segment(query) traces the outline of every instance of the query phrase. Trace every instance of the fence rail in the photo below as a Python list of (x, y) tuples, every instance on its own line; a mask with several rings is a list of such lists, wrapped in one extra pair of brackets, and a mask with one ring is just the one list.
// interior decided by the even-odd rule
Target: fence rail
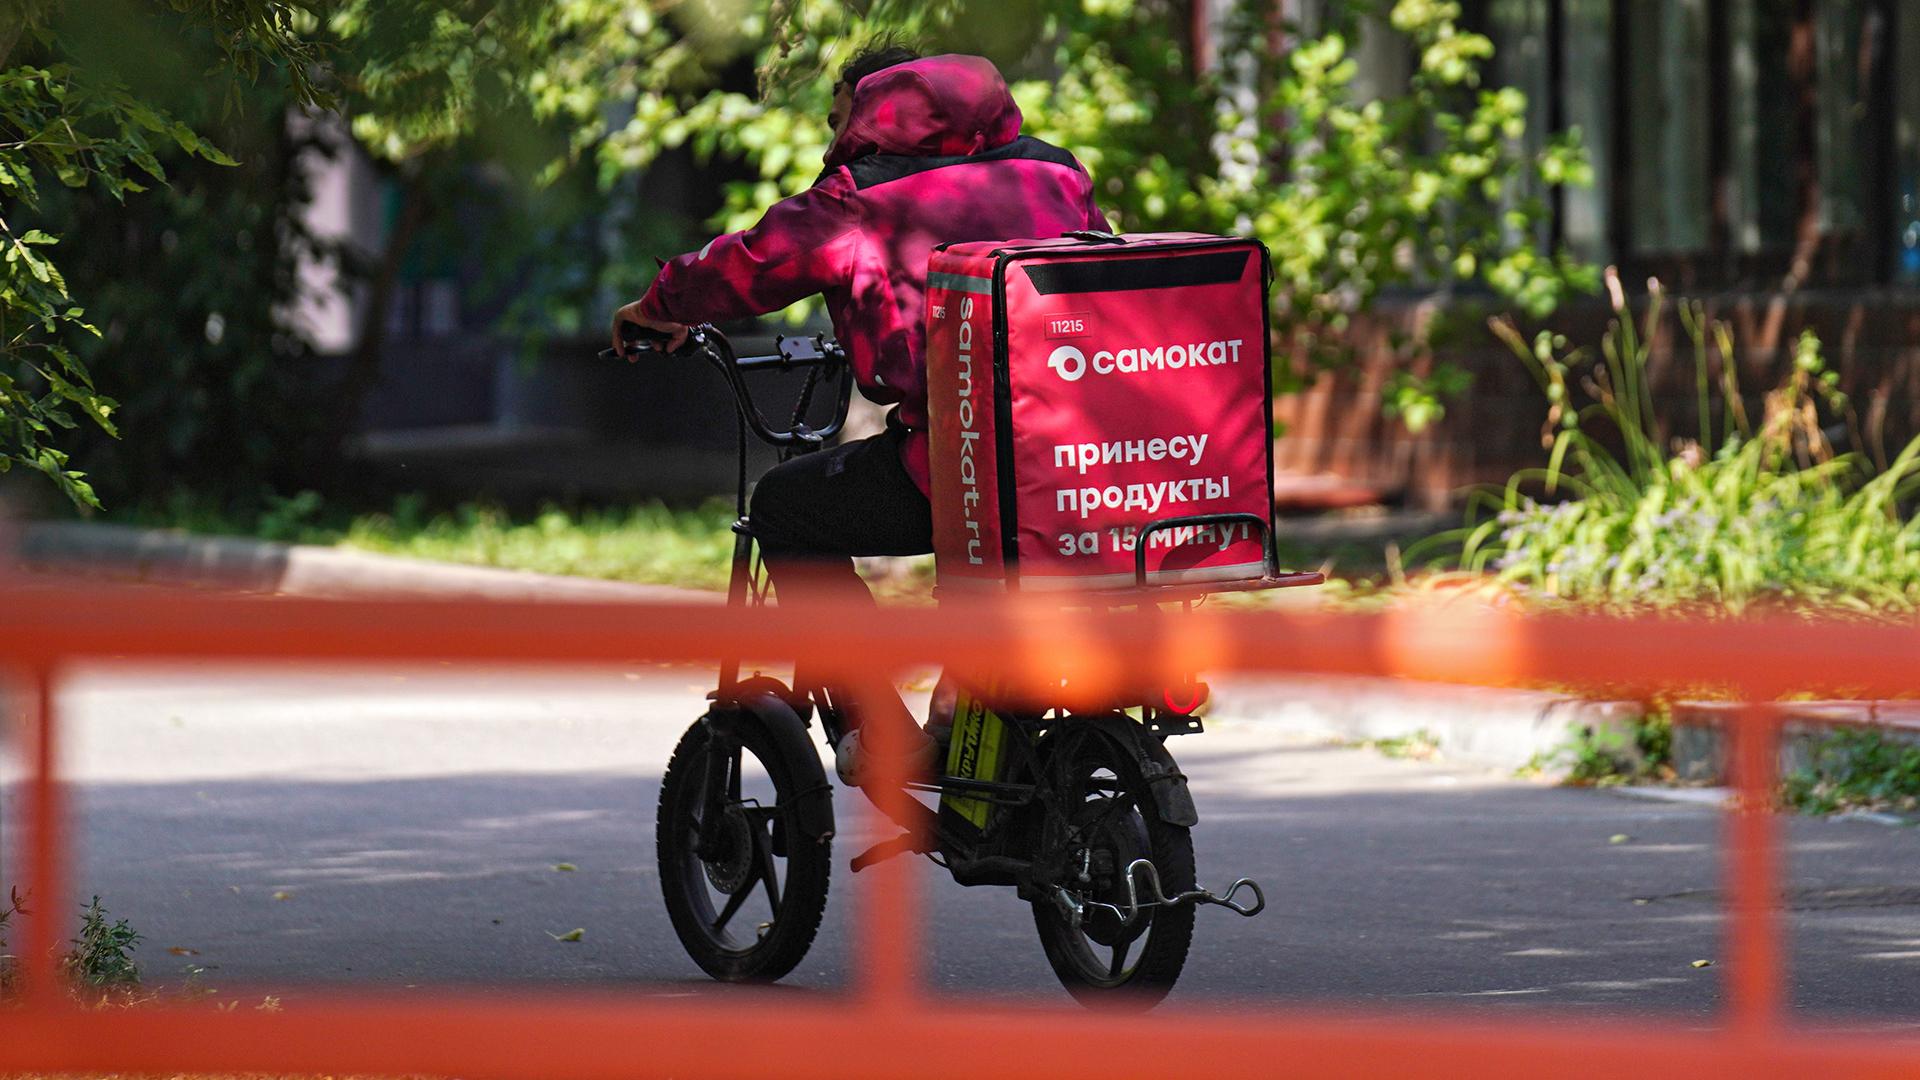
[(998, 1005), (933, 997), (920, 986), (912, 863), (899, 859), (859, 875), (858, 982), (844, 999), (730, 994), (693, 1002), (652, 1000), (638, 994), (517, 991), (512, 1002), (445, 989), (429, 997), (318, 991), (283, 1013), (225, 1014), (181, 1004), (87, 1011), (69, 1001), (55, 968), (56, 918), (23, 920), (21, 995), (0, 1013), (0, 1071), (258, 1071), (564, 1078), (709, 1075), (806, 1077), (975, 1076), (989, 1061), (998, 1073), (1164, 1077), (1251, 1070), (1360, 1076), (1853, 1075), (1911, 1076), (1920, 1071), (1920, 1040), (1794, 1025), (1783, 1012), (1777, 820), (1771, 810), (1779, 718), (1767, 702), (1799, 690), (1889, 696), (1914, 688), (1920, 628), (1780, 618), (1708, 623), (1541, 616), (1458, 606), (1361, 615), (1220, 610), (1096, 614), (1018, 603), (797, 614), (688, 605), (286, 600), (61, 585), (0, 583), (0, 670), (19, 705), (29, 832), (20, 876), (40, 912), (64, 912), (69, 854), (54, 689), (69, 665), (101, 661), (169, 662), (563, 664), (714, 660), (722, 653), (803, 659), (857, 681), (928, 661), (999, 674), (1017, 688), (1058, 697), (1198, 669), (1405, 677), (1467, 684), (1589, 686), (1609, 693), (1718, 692), (1752, 703), (1731, 721), (1736, 799), (1727, 815), (1727, 1010), (1715, 1026), (1541, 1015), (1495, 1022), (1436, 1013), (1279, 1008), (1193, 1014), (1173, 1006), (1136, 1018), (1025, 1003)]

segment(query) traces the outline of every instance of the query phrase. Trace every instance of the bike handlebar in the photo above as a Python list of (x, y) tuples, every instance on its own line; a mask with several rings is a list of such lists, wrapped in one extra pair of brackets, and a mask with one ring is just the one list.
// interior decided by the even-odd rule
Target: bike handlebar
[(624, 347), (618, 350), (612, 348), (600, 350), (599, 357), (605, 361), (627, 357), (636, 357), (649, 352), (659, 353), (664, 352), (663, 346), (670, 340), (670, 334), (629, 322), (622, 322), (619, 326), (619, 334)]
[[(707, 323), (689, 327), (686, 344), (672, 355), (700, 355), (719, 370), (733, 392), (740, 417), (760, 440), (776, 447), (816, 447), (835, 437), (845, 425), (853, 383), (842, 345), (824, 336), (777, 337), (775, 354), (739, 357), (724, 333)], [(741, 375), (748, 370), (835, 369), (839, 381), (835, 414), (826, 427), (812, 429), (798, 415), (791, 426), (777, 430), (758, 409)], [(663, 347), (669, 335), (631, 323), (622, 323), (620, 333), (627, 348), (600, 350), (601, 359), (633, 358), (650, 353), (666, 355)], [(802, 397), (802, 408), (811, 399), (811, 381)]]

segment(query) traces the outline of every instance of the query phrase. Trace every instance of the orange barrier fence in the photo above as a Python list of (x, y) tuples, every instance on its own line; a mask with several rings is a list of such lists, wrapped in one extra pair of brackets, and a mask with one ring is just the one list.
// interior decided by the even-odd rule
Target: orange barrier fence
[[(1399, 1076), (1920, 1075), (1920, 1040), (1794, 1025), (1785, 1014), (1779, 929), (1774, 709), (1757, 703), (1731, 723), (1736, 801), (1727, 816), (1727, 1014), (1711, 1029), (1639, 1019), (1543, 1017), (1490, 1021), (1426, 1012), (1278, 1008), (1192, 1014), (1172, 1005), (1143, 1016), (937, 998), (920, 986), (912, 862), (897, 859), (859, 875), (858, 985), (844, 1001), (738, 994), (670, 1002), (611, 992), (516, 992), (511, 1000), (446, 990), (428, 998), (317, 991), (283, 1013), (222, 1013), (181, 1003), (89, 1011), (65, 995), (56, 966), (57, 918), (28, 918), (20, 926), (21, 995), (0, 1013), (0, 1071), (357, 1073), (536, 1078), (711, 1076), (822, 1078), (1007, 1075), (1180, 1077), (1201, 1074)], [(1762, 703), (1805, 689), (1890, 697), (1920, 684), (1920, 629), (1782, 619), (1703, 623), (1533, 616), (1475, 608), (1343, 615), (1217, 610), (1097, 615), (1015, 604), (817, 614), (698, 606), (258, 599), (113, 588), (0, 586), (0, 675), (24, 709), (28, 835), (21, 883), (41, 913), (66, 911), (68, 851), (54, 690), (65, 666), (90, 661), (424, 662), (544, 664), (710, 661), (723, 653), (803, 659), (857, 681), (928, 661), (993, 672), (1035, 691), (1177, 676), (1192, 669), (1395, 676), (1460, 683), (1599, 686), (1614, 694), (1711, 689)]]

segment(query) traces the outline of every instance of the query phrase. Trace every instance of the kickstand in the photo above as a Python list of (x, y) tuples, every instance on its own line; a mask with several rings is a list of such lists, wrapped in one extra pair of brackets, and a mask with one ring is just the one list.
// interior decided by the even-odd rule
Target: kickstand
[(925, 853), (935, 850), (933, 842), (921, 835), (911, 832), (904, 832), (897, 836), (880, 842), (853, 858), (850, 863), (851, 870), (856, 873), (868, 867), (903, 854), (912, 853)]

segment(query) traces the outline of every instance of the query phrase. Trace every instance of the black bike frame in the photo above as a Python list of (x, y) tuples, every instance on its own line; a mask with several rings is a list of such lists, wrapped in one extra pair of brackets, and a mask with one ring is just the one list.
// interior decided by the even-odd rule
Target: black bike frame
[[(851, 403), (853, 380), (843, 347), (822, 335), (776, 338), (774, 354), (738, 357), (726, 335), (707, 323), (689, 328), (687, 343), (674, 355), (691, 355), (705, 360), (719, 372), (734, 397), (738, 427), (738, 464), (736, 498), (735, 540), (727, 598), (728, 607), (741, 608), (763, 604), (762, 570), (755, 559), (755, 542), (748, 513), (747, 433), (780, 451), (782, 461), (822, 449), (842, 431)], [(808, 376), (786, 426), (776, 426), (759, 410), (745, 375), (756, 372), (805, 370)], [(816, 429), (806, 422), (823, 371), (834, 376), (834, 410), (828, 423)], [(631, 346), (624, 351), (629, 357), (661, 352), (664, 336), (623, 323), (622, 333)], [(722, 659), (715, 699), (725, 702), (737, 697), (740, 680), (741, 658), (732, 655)], [(609, 348), (601, 356), (612, 359), (620, 354)], [(821, 700), (823, 714), (830, 712), (827, 701)]]

